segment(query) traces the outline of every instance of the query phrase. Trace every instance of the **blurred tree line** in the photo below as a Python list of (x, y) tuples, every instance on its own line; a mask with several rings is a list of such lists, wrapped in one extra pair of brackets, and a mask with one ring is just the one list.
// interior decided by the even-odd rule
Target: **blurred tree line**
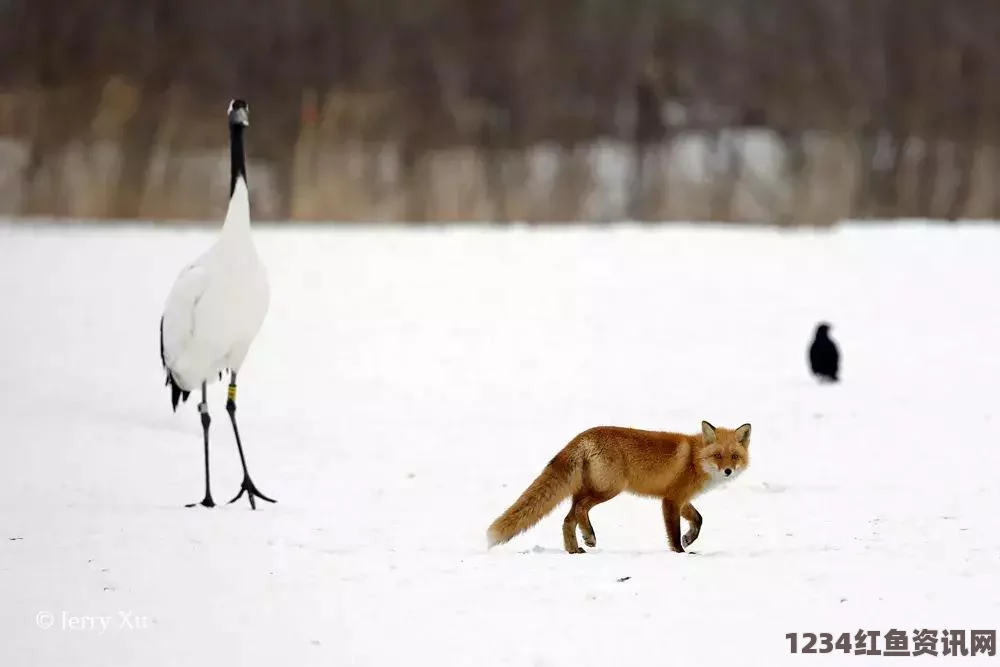
[(995, 0), (288, 0), (254, 3), (238, 0), (0, 0), (0, 199), (11, 214), (104, 217), (216, 217), (225, 204), (227, 134), (223, 111), (232, 96), (250, 101), (251, 182), (261, 215), (279, 219), (396, 220), (750, 220), (821, 224), (848, 217), (1000, 218), (1000, 126), (1000, 3)]

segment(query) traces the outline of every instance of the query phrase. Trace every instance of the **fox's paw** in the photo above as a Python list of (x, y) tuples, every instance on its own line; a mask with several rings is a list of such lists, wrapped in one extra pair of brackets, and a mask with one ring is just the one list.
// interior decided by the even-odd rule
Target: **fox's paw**
[(582, 547), (578, 547), (574, 550), (568, 550), (568, 553), (573, 554), (583, 554), (587, 553)]
[(596, 547), (597, 543), (596, 539), (596, 535), (592, 533), (588, 534), (583, 534), (583, 540), (586, 546), (593, 548)]
[(697, 538), (697, 534), (692, 534), (688, 533), (683, 536), (681, 541), (683, 547), (687, 547), (694, 542)]

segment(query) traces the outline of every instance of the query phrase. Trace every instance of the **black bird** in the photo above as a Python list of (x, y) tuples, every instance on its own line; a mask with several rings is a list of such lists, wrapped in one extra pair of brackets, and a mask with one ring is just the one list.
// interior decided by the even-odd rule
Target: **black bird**
[(836, 343), (829, 337), (830, 325), (822, 321), (816, 328), (815, 336), (809, 349), (809, 359), (812, 373), (821, 381), (837, 382), (839, 369), (839, 353)]

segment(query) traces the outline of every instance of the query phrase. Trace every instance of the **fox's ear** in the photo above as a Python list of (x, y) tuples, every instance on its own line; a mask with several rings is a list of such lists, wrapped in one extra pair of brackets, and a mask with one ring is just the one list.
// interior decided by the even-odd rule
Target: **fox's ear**
[(707, 444), (713, 444), (716, 440), (716, 431), (713, 425), (706, 421), (702, 421), (702, 433)]
[(736, 429), (735, 433), (737, 439), (744, 447), (748, 447), (751, 430), (751, 426), (749, 423), (745, 423)]

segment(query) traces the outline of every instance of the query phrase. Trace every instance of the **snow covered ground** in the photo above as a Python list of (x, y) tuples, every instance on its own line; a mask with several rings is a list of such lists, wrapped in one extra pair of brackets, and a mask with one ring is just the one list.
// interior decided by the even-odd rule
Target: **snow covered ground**
[[(159, 365), (156, 323), (176, 272), (214, 239), (214, 230), (0, 226), (0, 666), (321, 665), (533, 666), (861, 664), (855, 654), (792, 655), (786, 633), (915, 630), (993, 630), (1000, 626), (1000, 355), (997, 351), (1000, 230), (988, 227), (939, 227), (917, 224), (818, 233), (675, 227), (655, 229), (260, 229), (257, 237), (272, 278), (272, 309), (240, 379), (239, 415), (251, 473), (261, 490), (279, 501), (251, 512), (246, 500), (209, 510), (182, 507), (202, 495), (202, 449), (194, 399), (173, 415)], [(487, 553), (485, 529), (577, 431), (600, 423), (694, 432), (702, 418), (721, 426), (752, 422), (751, 469), (731, 487), (700, 500), (705, 526), (690, 555), (669, 553), (657, 502), (624, 495), (592, 511), (600, 547), (585, 556), (564, 554), (559, 530), (566, 503), (531, 531)], [(224, 385), (212, 386), (213, 492), (224, 503), (239, 489), (240, 469), (224, 408)], [(844, 356), (842, 385), (820, 387), (806, 373), (805, 348), (819, 319), (828, 319)]]

